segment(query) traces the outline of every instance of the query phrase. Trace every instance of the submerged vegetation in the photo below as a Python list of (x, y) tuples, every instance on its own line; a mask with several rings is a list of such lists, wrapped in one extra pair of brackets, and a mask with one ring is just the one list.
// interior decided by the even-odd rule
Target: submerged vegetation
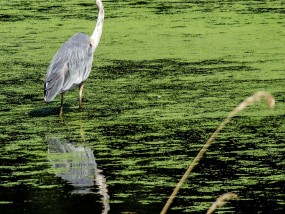
[(187, 1), (183, 0), (165, 1), (144, 1), (138, 0), (116, 1), (104, 1), (106, 17), (102, 40), (95, 54), (93, 69), (85, 86), (83, 113), (77, 111), (77, 90), (66, 93), (66, 112), (63, 118), (58, 117), (59, 97), (51, 105), (43, 102), (43, 82), (48, 64), (61, 44), (77, 32), (92, 33), (96, 17), (96, 10), (92, 0), (68, 1), (2, 0), (0, 4), (0, 55), (0, 117), (0, 213), (36, 213), (39, 209), (43, 213), (76, 213), (91, 210), (98, 214), (104, 210), (99, 186), (88, 187), (92, 194), (72, 194), (76, 188), (69, 181), (56, 176), (49, 157), (47, 138), (67, 139), (78, 148), (83, 147), (92, 151), (98, 167), (105, 177), (109, 195), (110, 213), (130, 212), (143, 213), (159, 213), (179, 179), (204, 143), (226, 115), (246, 97), (257, 91), (268, 91), (276, 98), (276, 107), (272, 112), (262, 108), (259, 104), (251, 107), (231, 120), (216, 141), (202, 158), (190, 177), (181, 188), (171, 207), (170, 213), (205, 213), (217, 196), (227, 192), (234, 192), (240, 199), (231, 201), (218, 212), (261, 213), (268, 209), (271, 213), (281, 213), (285, 210), (284, 197), (284, 154), (285, 150), (284, 119), (285, 100), (284, 85), (285, 80), (284, 69), (284, 32), (285, 16), (282, 1)]

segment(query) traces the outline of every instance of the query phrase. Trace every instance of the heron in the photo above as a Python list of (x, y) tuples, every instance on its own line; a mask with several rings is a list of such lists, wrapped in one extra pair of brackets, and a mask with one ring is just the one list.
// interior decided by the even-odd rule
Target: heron
[(46, 78), (44, 84), (44, 99), (47, 103), (53, 101), (55, 97), (59, 94), (61, 94), (61, 98), (60, 115), (64, 114), (63, 113), (63, 108), (64, 96), (65, 92), (77, 86), (79, 87), (79, 111), (83, 110), (82, 109), (82, 98), (84, 83), (88, 77), (90, 73), (93, 61), (93, 55), (95, 51), (99, 44), (101, 37), (103, 29), (104, 17), (104, 8), (102, 0), (96, 0), (96, 4), (98, 11), (98, 15), (96, 25), (92, 35), (90, 37), (84, 33), (78, 33), (73, 36), (60, 47), (54, 56), (47, 70)]

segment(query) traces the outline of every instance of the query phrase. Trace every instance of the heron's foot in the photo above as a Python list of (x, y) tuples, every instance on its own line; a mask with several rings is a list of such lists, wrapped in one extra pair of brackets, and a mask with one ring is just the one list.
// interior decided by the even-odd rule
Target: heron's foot
[(81, 112), (83, 111), (82, 106), (79, 106), (79, 107), (78, 111)]

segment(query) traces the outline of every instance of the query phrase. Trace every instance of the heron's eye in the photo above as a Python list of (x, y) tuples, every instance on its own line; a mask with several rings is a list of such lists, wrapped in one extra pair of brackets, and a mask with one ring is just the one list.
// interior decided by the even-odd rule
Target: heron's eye
[(90, 42), (89, 45), (90, 49), (92, 46), (92, 44)]

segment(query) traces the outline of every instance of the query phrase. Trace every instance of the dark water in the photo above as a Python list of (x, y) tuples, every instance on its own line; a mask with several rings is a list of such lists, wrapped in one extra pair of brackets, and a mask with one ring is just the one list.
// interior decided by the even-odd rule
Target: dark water
[(169, 213), (205, 213), (218, 196), (227, 192), (235, 192), (240, 199), (229, 201), (224, 207), (219, 209), (219, 213), (285, 213), (284, 171), (285, 167), (284, 84), (285, 35), (284, 30), (284, 3), (280, 1), (152, 1), (104, 1), (106, 16), (103, 38), (95, 55), (94, 65), (84, 90), (84, 111), (78, 113), (77, 90), (67, 93), (65, 101), (65, 114), (61, 119), (58, 115), (59, 98), (49, 105), (43, 102), (43, 82), (47, 66), (59, 46), (76, 32), (82, 31), (91, 34), (96, 16), (93, 1), (2, 1), (0, 12), (0, 54), (0, 117), (0, 213), (88, 213), (143, 213), (159, 213), (181, 177), (202, 146), (232, 109), (247, 97), (260, 90), (272, 93), (276, 100), (275, 110), (270, 110), (262, 103), (249, 107), (234, 118), (223, 130), (191, 174), (173, 202)]

